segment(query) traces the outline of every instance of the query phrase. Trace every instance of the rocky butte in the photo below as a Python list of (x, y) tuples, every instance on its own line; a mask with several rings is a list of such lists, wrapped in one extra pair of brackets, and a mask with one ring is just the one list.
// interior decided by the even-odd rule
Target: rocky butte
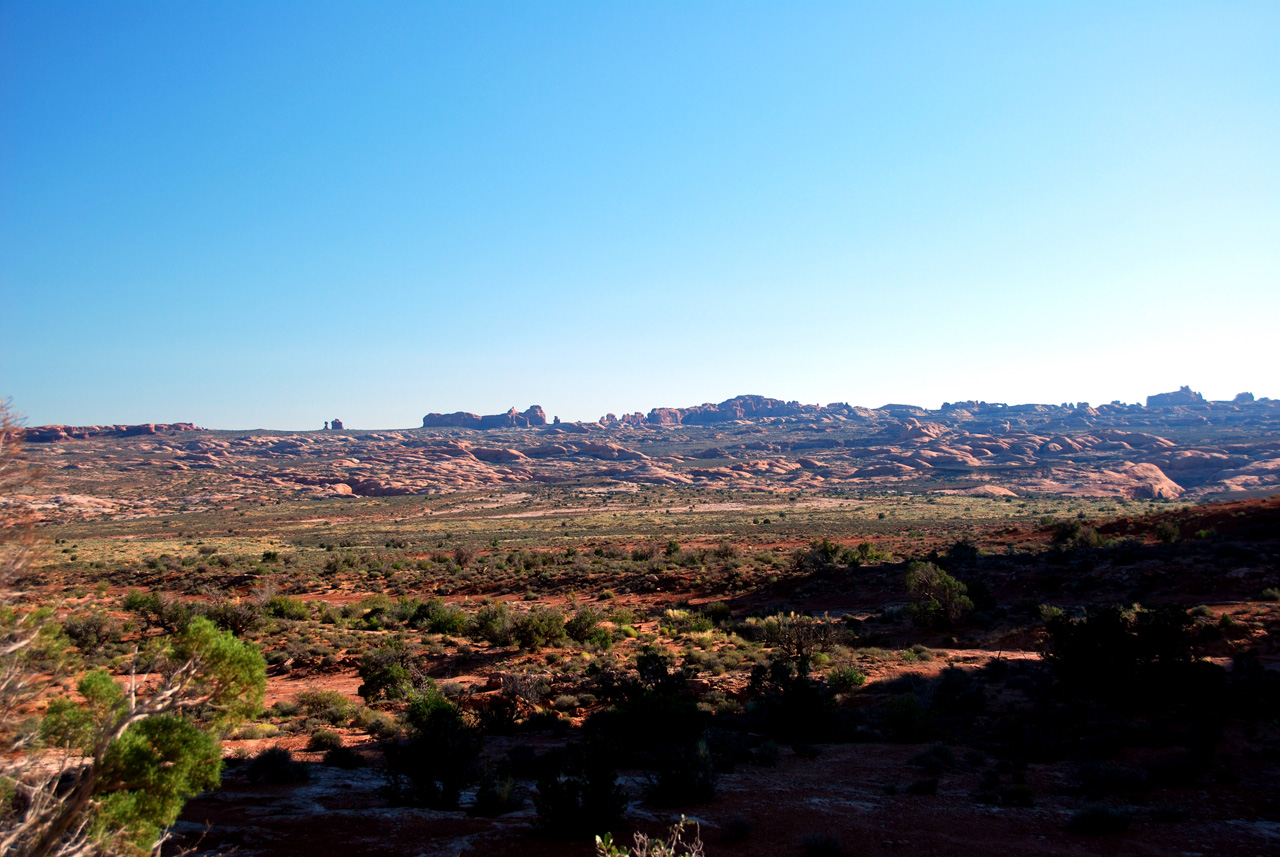
[(106, 425), (84, 426), (49, 425), (25, 429), (24, 438), (27, 442), (55, 442), (73, 439), (108, 438), (141, 436), (207, 431), (190, 423), (157, 424), (150, 423), (134, 425)]
[(1191, 390), (1189, 386), (1183, 385), (1178, 391), (1151, 395), (1147, 397), (1147, 407), (1151, 408), (1158, 407), (1171, 407), (1183, 405), (1199, 405), (1206, 404), (1206, 401), (1200, 393)]
[(513, 406), (507, 413), (483, 416), (467, 412), (456, 412), (448, 414), (430, 413), (423, 417), (422, 428), (444, 428), (448, 427), (486, 430), (508, 428), (524, 428), (547, 425), (547, 419), (541, 406), (533, 405), (521, 414)]

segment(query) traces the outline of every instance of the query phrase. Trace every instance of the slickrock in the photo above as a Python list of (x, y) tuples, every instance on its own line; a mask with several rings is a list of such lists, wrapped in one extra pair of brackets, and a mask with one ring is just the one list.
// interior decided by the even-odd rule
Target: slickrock
[[(189, 505), (183, 496), (260, 492), (273, 497), (388, 496), (437, 493), (534, 482), (555, 483), (582, 480), (721, 486), (740, 490), (865, 489), (967, 493), (977, 496), (1043, 494), (1148, 499), (1212, 499), (1280, 492), (1280, 403), (1267, 398), (1153, 407), (1112, 403), (1092, 407), (964, 402), (931, 411), (908, 405), (869, 409), (844, 404), (808, 405), (744, 395), (716, 405), (652, 410), (642, 421), (633, 414), (601, 422), (547, 424), (540, 408), (494, 415), (495, 428), (479, 427), (488, 418), (470, 414), (436, 415), (438, 428), (385, 431), (243, 432), (205, 431), (188, 423), (129, 426), (45, 426), (27, 430), (29, 457), (48, 474), (48, 495), (111, 497), (122, 505), (102, 514), (155, 514)], [(91, 507), (47, 501), (45, 515)]]

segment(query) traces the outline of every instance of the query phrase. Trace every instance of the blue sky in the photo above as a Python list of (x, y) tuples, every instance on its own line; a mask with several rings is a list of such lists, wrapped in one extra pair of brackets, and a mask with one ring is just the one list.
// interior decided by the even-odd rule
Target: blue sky
[(355, 427), (412, 427), (427, 411), (495, 412), (536, 403), (567, 420), (715, 400), (746, 392), (814, 402), (1129, 401), (1186, 383), (1217, 399), (1245, 390), (1276, 397), (1280, 315), (1280, 4), (1142, 3), (60, 3), (1, 3), (0, 23), (0, 390), (33, 425), (190, 420), (215, 428), (311, 428), (336, 415)]

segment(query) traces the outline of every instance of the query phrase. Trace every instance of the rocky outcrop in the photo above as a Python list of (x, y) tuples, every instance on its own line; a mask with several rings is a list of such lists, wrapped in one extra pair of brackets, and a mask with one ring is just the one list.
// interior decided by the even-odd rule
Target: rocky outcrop
[(450, 414), (430, 413), (424, 416), (422, 422), (422, 428), (479, 428), (481, 417), (476, 414), (468, 412), (455, 412)]
[(1176, 499), (1184, 493), (1184, 489), (1164, 474), (1156, 465), (1148, 463), (1139, 463), (1120, 471), (1134, 482), (1128, 493), (1132, 499)]
[(576, 448), (576, 454), (600, 460), (646, 460), (647, 456), (639, 452), (609, 443), (577, 443)]
[(50, 425), (29, 428), (24, 431), (24, 441), (40, 443), (56, 442), (74, 439), (109, 438), (117, 438), (179, 433), (207, 430), (190, 423), (158, 424), (149, 423), (133, 425), (78, 426)]
[(471, 450), (472, 455), (479, 460), (492, 463), (501, 462), (522, 461), (527, 460), (527, 456), (513, 449), (499, 448), (476, 447)]
[(1183, 385), (1178, 391), (1147, 396), (1147, 408), (1164, 407), (1170, 407), (1182, 405), (1190, 405), (1205, 404), (1205, 400), (1201, 394), (1191, 390), (1189, 386)]
[(485, 430), (512, 428), (524, 428), (547, 425), (547, 421), (544, 410), (539, 406), (535, 405), (520, 413), (513, 406), (507, 413), (483, 416), (467, 412), (456, 412), (448, 414), (430, 413), (423, 417), (422, 428), (459, 428)]
[(708, 403), (690, 408), (654, 408), (645, 421), (651, 425), (710, 425), (741, 420), (752, 420), (776, 417), (794, 416), (809, 411), (815, 412), (822, 410), (816, 406), (803, 406), (796, 402), (788, 402), (756, 395), (743, 395), (715, 404)]

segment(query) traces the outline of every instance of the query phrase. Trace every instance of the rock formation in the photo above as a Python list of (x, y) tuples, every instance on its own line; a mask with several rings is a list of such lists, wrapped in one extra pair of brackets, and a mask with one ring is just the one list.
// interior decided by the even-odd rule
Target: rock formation
[(513, 406), (507, 413), (482, 416), (467, 412), (456, 412), (448, 414), (430, 413), (423, 417), (422, 428), (458, 428), (488, 430), (494, 429), (542, 426), (548, 424), (545, 414), (541, 406), (533, 405), (521, 414)]
[[(742, 395), (717, 404), (710, 403), (686, 408), (653, 408), (643, 421), (649, 425), (711, 425), (742, 420), (754, 420), (776, 417), (795, 416), (804, 413), (815, 413), (825, 410), (817, 406), (806, 406), (794, 401), (788, 402), (756, 395)], [(638, 413), (624, 416), (620, 421), (611, 415), (601, 418), (601, 424), (609, 425), (619, 423), (636, 426), (640, 422)], [(834, 410), (848, 408), (842, 402), (828, 408)]]
[[(27, 430), (33, 461), (47, 470), (54, 495), (109, 497), (122, 514), (131, 514), (127, 504), (165, 496), (171, 508), (202, 508), (205, 496), (388, 496), (473, 490), (503, 485), (608, 481), (760, 491), (939, 491), (996, 497), (1046, 495), (1189, 501), (1280, 492), (1280, 401), (1265, 398), (1149, 408), (1115, 402), (1082, 408), (1083, 403), (1006, 405), (964, 400), (933, 411), (908, 405), (865, 408), (839, 403), (820, 407), (746, 395), (720, 403), (620, 415), (597, 422), (548, 424), (540, 407), (484, 417), (467, 413), (427, 415), (424, 429), (371, 432), (323, 431), (293, 433), (221, 432), (201, 434), (191, 423), (130, 426), (45, 426)], [(179, 474), (192, 488), (167, 483)], [(1175, 396), (1195, 399), (1198, 395), (1187, 390)]]
[(25, 429), (24, 438), (27, 442), (47, 443), (75, 439), (130, 437), (148, 435), (168, 434), (207, 430), (190, 423), (158, 424), (149, 423), (134, 425), (105, 425), (83, 426), (49, 425), (29, 428)]
[(1183, 405), (1192, 405), (1205, 404), (1205, 400), (1201, 394), (1191, 390), (1189, 386), (1183, 385), (1178, 391), (1147, 396), (1147, 407), (1151, 408), (1158, 407), (1169, 407)]

